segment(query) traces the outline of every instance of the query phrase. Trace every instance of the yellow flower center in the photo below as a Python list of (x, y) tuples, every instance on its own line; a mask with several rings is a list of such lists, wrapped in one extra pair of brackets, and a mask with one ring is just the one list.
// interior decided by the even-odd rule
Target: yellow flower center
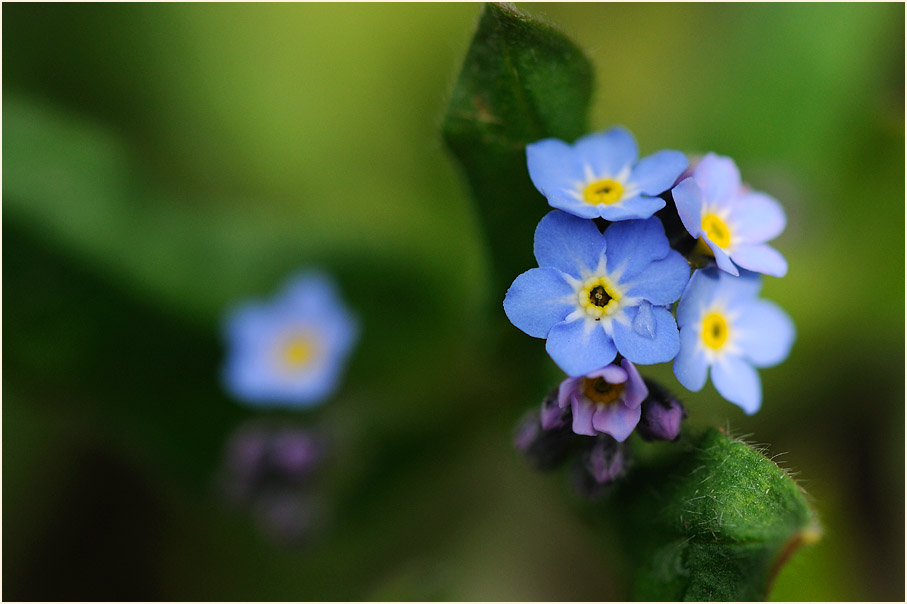
[(624, 188), (619, 182), (611, 179), (604, 179), (595, 181), (586, 186), (583, 195), (586, 202), (592, 205), (604, 204), (607, 205), (620, 201), (623, 196)]
[(604, 276), (590, 278), (584, 283), (578, 294), (579, 304), (588, 315), (598, 320), (603, 316), (610, 315), (616, 311), (622, 296), (613, 284)]
[(597, 404), (605, 405), (613, 403), (620, 397), (625, 387), (625, 383), (614, 384), (606, 382), (602, 377), (596, 378), (583, 378), (583, 391), (586, 398)]
[(298, 370), (309, 364), (315, 355), (316, 349), (316, 342), (314, 338), (308, 335), (301, 334), (292, 336), (286, 340), (280, 350), (280, 359), (284, 368), (291, 370)]
[(725, 249), (731, 244), (731, 232), (727, 225), (720, 217), (713, 213), (707, 213), (703, 215), (701, 225), (702, 229), (709, 239), (719, 247)]
[(708, 347), (714, 350), (720, 350), (726, 342), (729, 336), (729, 326), (724, 316), (717, 312), (712, 312), (705, 316), (702, 323), (702, 339), (704, 344)]

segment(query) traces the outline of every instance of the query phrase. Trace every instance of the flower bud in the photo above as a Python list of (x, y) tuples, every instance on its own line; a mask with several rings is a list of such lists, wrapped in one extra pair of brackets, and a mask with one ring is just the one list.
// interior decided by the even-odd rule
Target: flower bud
[(514, 437), (514, 447), (524, 454), (529, 464), (537, 470), (552, 470), (564, 462), (567, 457), (575, 448), (578, 440), (570, 428), (571, 422), (569, 407), (564, 410), (557, 405), (556, 389), (545, 398), (540, 411), (529, 411), (518, 424)]
[(269, 461), (273, 471), (289, 481), (293, 481), (305, 479), (319, 469), (324, 457), (324, 444), (321, 438), (312, 433), (297, 429), (287, 429), (276, 434), (270, 444)]
[(588, 498), (596, 498), (603, 494), (608, 486), (625, 474), (628, 466), (628, 456), (624, 445), (608, 435), (603, 434), (596, 437), (591, 447), (582, 455), (574, 476), (574, 486), (581, 495)]
[(546, 396), (542, 403), (540, 416), (539, 417), (542, 429), (547, 431), (556, 430), (570, 425), (572, 413), (570, 407), (563, 408), (559, 405), (558, 398), (558, 389), (556, 388)]
[(649, 395), (642, 404), (642, 416), (636, 430), (639, 435), (647, 441), (660, 440), (674, 441), (680, 437), (682, 419), (687, 418), (687, 412), (683, 405), (668, 391), (659, 384), (651, 380), (646, 380), (649, 391)]

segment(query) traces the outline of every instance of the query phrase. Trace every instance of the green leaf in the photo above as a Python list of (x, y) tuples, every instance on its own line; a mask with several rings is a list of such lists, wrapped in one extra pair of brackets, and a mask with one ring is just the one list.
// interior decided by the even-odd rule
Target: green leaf
[(480, 211), (491, 248), (495, 291), (504, 292), (516, 275), (532, 267), (532, 235), (539, 220), (550, 208), (531, 183), (526, 166), (525, 145), (550, 136), (571, 141), (586, 132), (587, 113), (592, 89), (592, 71), (589, 61), (578, 47), (560, 32), (504, 4), (487, 4), (451, 97), (443, 125), (443, 138), (463, 168)]
[(803, 491), (785, 470), (742, 441), (713, 428), (686, 442), (663, 445), (672, 453), (647, 467), (635, 467), (609, 504), (610, 516), (620, 519), (620, 531), (635, 564), (631, 593), (636, 600), (670, 600), (697, 601), (762, 600), (766, 598), (772, 581), (782, 565), (800, 544), (816, 542), (820, 534), (819, 525)]

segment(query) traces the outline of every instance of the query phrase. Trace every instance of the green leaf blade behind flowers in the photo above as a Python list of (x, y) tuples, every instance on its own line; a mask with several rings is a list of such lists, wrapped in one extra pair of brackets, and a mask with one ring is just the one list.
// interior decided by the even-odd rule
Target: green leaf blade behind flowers
[(635, 466), (624, 484), (615, 491), (609, 510), (612, 516), (625, 519), (619, 528), (635, 565), (631, 591), (635, 600), (725, 601), (765, 599), (778, 570), (800, 544), (816, 542), (820, 534), (819, 525), (803, 491), (788, 473), (758, 451), (712, 427), (696, 438), (678, 444), (679, 451), (648, 467)]
[(531, 183), (526, 165), (525, 145), (540, 139), (554, 137), (571, 142), (587, 131), (587, 115), (593, 82), (591, 65), (581, 50), (565, 36), (550, 26), (527, 16), (509, 5), (487, 4), (482, 15), (451, 97), (443, 123), (444, 140), (461, 165), (477, 203), (491, 251), (494, 290), (503, 293), (517, 275), (534, 266), (532, 255), (532, 235), (539, 220), (550, 208)]

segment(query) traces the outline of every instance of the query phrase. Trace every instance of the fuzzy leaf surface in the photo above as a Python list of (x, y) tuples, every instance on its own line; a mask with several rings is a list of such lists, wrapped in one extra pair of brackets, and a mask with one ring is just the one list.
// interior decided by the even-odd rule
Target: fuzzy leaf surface
[(634, 468), (627, 481), (616, 491), (611, 514), (625, 519), (619, 524), (622, 535), (635, 564), (630, 593), (635, 600), (716, 601), (763, 600), (767, 597), (773, 579), (782, 565), (801, 544), (816, 542), (820, 533), (818, 523), (802, 489), (787, 472), (757, 450), (717, 429), (710, 428), (701, 435), (676, 445), (678, 451), (650, 466)]

